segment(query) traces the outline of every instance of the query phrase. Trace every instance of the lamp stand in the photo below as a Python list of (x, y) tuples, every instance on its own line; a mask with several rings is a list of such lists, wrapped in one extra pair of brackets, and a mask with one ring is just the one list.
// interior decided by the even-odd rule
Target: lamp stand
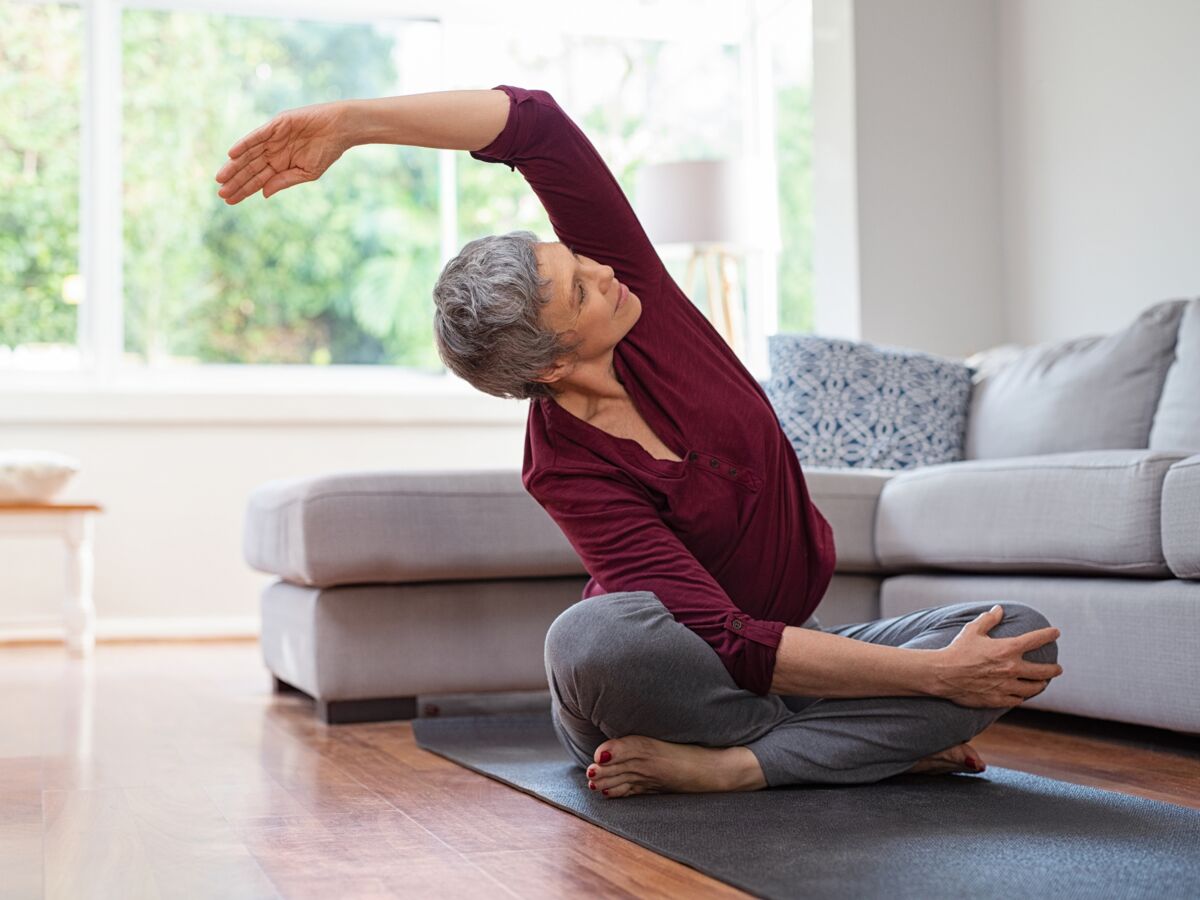
[(709, 306), (708, 319), (721, 336), (740, 356), (742, 352), (743, 334), (744, 327), (740, 297), (736, 296), (736, 277), (730, 277), (729, 269), (736, 264), (731, 255), (719, 247), (696, 247), (688, 263), (685, 276), (685, 290), (690, 298), (693, 292), (696, 264), (703, 265), (707, 300)]

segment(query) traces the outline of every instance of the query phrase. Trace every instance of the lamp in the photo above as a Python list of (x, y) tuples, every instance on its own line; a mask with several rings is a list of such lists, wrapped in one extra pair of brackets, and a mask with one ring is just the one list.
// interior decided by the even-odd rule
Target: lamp
[(645, 165), (638, 170), (635, 186), (639, 219), (654, 244), (685, 244), (693, 247), (685, 278), (684, 291), (691, 296), (697, 263), (702, 264), (710, 308), (708, 319), (739, 356), (744, 350), (744, 324), (741, 303), (736, 290), (736, 276), (731, 279), (728, 270), (734, 261), (730, 251), (752, 246), (756, 235), (747, 214), (749, 185), (747, 161), (743, 158), (687, 160)]

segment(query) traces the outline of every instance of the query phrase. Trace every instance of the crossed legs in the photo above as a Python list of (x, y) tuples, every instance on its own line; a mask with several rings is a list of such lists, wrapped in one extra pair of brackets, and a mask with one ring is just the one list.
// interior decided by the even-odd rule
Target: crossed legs
[[(1005, 713), (1008, 708), (968, 708), (937, 697), (884, 697), (841, 699), (760, 696), (737, 686), (715, 653), (702, 638), (677, 621), (653, 593), (633, 590), (587, 598), (566, 609), (551, 625), (545, 642), (545, 665), (551, 693), (554, 726), (561, 743), (583, 768), (592, 767), (597, 748), (606, 741), (637, 735), (642, 742), (621, 749), (653, 756), (658, 742), (689, 746), (694, 756), (703, 748), (726, 748), (723, 762), (735, 763), (728, 785), (701, 790), (733, 790), (807, 783), (870, 783), (910, 770), (918, 760), (971, 739)], [(962, 627), (992, 605), (965, 603), (922, 610), (894, 618), (822, 629), (845, 637), (904, 647), (934, 649), (949, 645)], [(1048, 625), (1044, 616), (1025, 604), (1002, 602), (1005, 618), (988, 633), (994, 637), (1012, 637)], [(1052, 642), (1024, 655), (1035, 662), (1056, 662), (1057, 644)]]

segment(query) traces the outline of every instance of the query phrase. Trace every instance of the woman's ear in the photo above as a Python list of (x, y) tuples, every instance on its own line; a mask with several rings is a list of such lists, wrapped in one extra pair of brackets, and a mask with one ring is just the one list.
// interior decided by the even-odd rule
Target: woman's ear
[(566, 376), (573, 366), (561, 359), (553, 365), (542, 370), (531, 380), (546, 383), (552, 383)]

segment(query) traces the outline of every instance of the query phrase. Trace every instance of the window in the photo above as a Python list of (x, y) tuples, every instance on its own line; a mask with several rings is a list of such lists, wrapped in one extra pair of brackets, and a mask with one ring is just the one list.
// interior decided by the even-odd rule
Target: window
[(811, 1), (776, 3), (765, 23), (775, 40), (771, 49), (775, 104), (775, 154), (777, 162), (780, 233), (780, 252), (778, 260), (778, 331), (811, 333), (814, 329), (813, 289), (813, 206), (812, 41), (792, 41), (787, 37), (811, 31)]
[[(577, 9), (539, 0), (516, 0), (502, 9), (457, 2), (379, 2), (348, 0), (337, 8), (262, 0), (242, 14), (198, 0), (157, 8), (148, 0), (127, 6), (115, 0), (70, 4), (0, 0), (0, 308), (0, 369), (89, 373), (90, 369), (128, 374), (237, 368), (381, 367), (428, 376), (446, 375), (433, 343), (431, 287), (445, 262), (473, 237), (525, 227), (552, 241), (554, 231), (532, 191), (505, 167), (480, 164), (461, 152), (383, 145), (353, 148), (318, 181), (229, 207), (217, 196), (214, 176), (232, 142), (280, 110), (333, 99), (529, 83), (550, 90), (586, 129), (633, 201), (637, 167), (654, 161), (738, 155), (745, 146), (751, 112), (744, 101), (752, 11), (806, 35), (808, 2), (728, 4), (719, 0), (613, 0), (580, 16)], [(797, 130), (778, 141), (785, 261), (780, 264), (781, 323), (792, 329), (805, 319), (807, 198), (808, 133)], [(803, 67), (778, 54), (779, 124), (790, 129), (808, 127)], [(119, 74), (89, 86), (84, 79), (89, 54)], [(688, 254), (664, 251), (668, 267), (681, 284)], [(106, 27), (88, 27), (88, 13), (108, 15)]]
[(429, 288), (439, 272), (437, 156), (424, 148), (375, 145), (352, 149), (316, 183), (297, 186), (263, 203), (261, 196), (230, 208), (216, 193), (215, 172), (233, 141), (281, 110), (337, 98), (411, 93), (395, 62), (438, 43), (437, 27), (424, 23), (351, 24), (134, 9), (122, 14), (122, 114), (125, 337), (126, 358), (153, 366), (201, 363), (386, 364), (441, 371), (433, 344)]
[(56, 4), (32, 5), (3, 1), (0, 10), (0, 156), (0, 366), (16, 347), (35, 348), (48, 355), (73, 346), (83, 285), (79, 269), (79, 209), (82, 60), (82, 20), (78, 7)]

